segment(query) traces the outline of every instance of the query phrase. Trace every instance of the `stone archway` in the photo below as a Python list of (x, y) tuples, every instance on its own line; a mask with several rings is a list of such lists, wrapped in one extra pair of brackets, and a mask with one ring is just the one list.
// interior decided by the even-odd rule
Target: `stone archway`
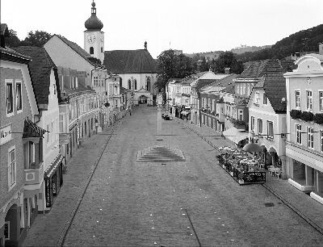
[(271, 164), (276, 167), (281, 167), (281, 161), (279, 157), (275, 148), (274, 147), (270, 147), (268, 151), (268, 153), (271, 157)]
[(147, 96), (143, 95), (142, 94), (139, 98), (139, 104), (147, 104)]
[(20, 233), (19, 228), (20, 230), (20, 216), (19, 207), (15, 204), (13, 204), (8, 211), (5, 218), (4, 236), (5, 238), (5, 246), (18, 246), (18, 242)]

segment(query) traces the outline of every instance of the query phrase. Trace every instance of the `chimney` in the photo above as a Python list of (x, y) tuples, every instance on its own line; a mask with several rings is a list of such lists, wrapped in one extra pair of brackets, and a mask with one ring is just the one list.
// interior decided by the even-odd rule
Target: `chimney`
[(144, 49), (148, 50), (147, 49), (147, 41), (145, 41), (144, 44)]
[(230, 74), (230, 69), (231, 68), (227, 67), (225, 69), (224, 67), (225, 73), (226, 74)]
[(319, 54), (322, 55), (323, 55), (323, 43), (320, 43), (319, 46)]

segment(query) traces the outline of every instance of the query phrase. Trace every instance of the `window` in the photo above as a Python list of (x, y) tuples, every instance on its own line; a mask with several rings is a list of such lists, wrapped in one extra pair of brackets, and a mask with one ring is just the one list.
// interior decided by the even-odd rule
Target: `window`
[(295, 91), (295, 106), (296, 108), (300, 108), (300, 91), (296, 90), (298, 91)]
[(307, 110), (312, 110), (313, 108), (313, 96), (312, 91), (306, 91), (307, 99)]
[(258, 119), (257, 121), (258, 121), (257, 125), (258, 129), (258, 134), (262, 134), (263, 132), (263, 126), (262, 119)]
[(21, 82), (17, 82), (16, 85), (16, 105), (17, 111), (21, 111), (22, 109), (22, 89)]
[(322, 111), (323, 111), (323, 91), (319, 91), (319, 110)]
[(94, 86), (97, 87), (99, 82), (98, 78), (96, 75), (94, 78)]
[(59, 116), (59, 133), (63, 133), (64, 131), (64, 116), (65, 115), (61, 114)]
[(267, 103), (267, 98), (265, 94), (263, 94), (263, 104), (266, 105)]
[(255, 104), (259, 104), (260, 102), (260, 96), (259, 92), (256, 92), (255, 95)]
[(8, 150), (8, 185), (10, 191), (15, 185), (16, 183), (16, 160), (15, 147), (13, 147)]
[(147, 77), (147, 86), (146, 90), (149, 91), (151, 90), (151, 81), (150, 77)]
[(268, 121), (267, 122), (267, 137), (270, 138), (274, 138), (273, 123), (274, 122)]
[(299, 144), (301, 144), (301, 136), (302, 132), (301, 134), (302, 128), (303, 127), (299, 124), (296, 124), (296, 142)]
[(310, 127), (308, 127), (307, 130), (307, 144), (308, 148), (314, 148), (314, 128)]
[(4, 225), (4, 239), (6, 240), (10, 240), (11, 236), (10, 238), (10, 221), (6, 221)]
[(128, 80), (128, 89), (132, 90), (131, 89), (131, 80)]
[(252, 115), (251, 118), (251, 123), (250, 128), (251, 126), (251, 131), (254, 132), (255, 126), (255, 119)]
[(137, 90), (137, 80), (135, 78), (134, 83), (134, 89)]
[(46, 134), (47, 132), (47, 143), (49, 143), (50, 139), (49, 130), (49, 126), (48, 124), (46, 130), (47, 130)]
[(53, 91), (54, 95), (56, 95), (57, 91), (56, 86), (57, 85), (53, 84), (53, 89), (54, 93)]
[(6, 85), (6, 108), (7, 108), (6, 110), (7, 114), (12, 114), (13, 112), (13, 82), (7, 82)]
[(92, 47), (90, 47), (89, 51), (91, 55), (94, 54), (94, 48)]
[(320, 131), (320, 149), (322, 153), (323, 151), (323, 131)]

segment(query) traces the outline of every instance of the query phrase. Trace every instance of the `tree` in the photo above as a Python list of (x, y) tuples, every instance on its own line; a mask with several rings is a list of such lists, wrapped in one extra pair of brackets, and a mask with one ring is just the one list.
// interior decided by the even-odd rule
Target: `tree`
[(193, 73), (192, 60), (188, 57), (182, 54), (178, 55), (175, 54), (173, 50), (167, 50), (158, 56), (157, 61), (157, 82), (155, 83), (155, 87), (160, 91), (165, 88), (165, 86), (167, 82), (170, 78), (183, 78)]
[(223, 73), (225, 72), (225, 68), (230, 68), (230, 72), (233, 73), (240, 74), (243, 70), (243, 66), (242, 62), (237, 61), (234, 54), (232, 52), (228, 51), (225, 52), (221, 54), (220, 54), (219, 58), (214, 61), (213, 66), (214, 71), (218, 73)]
[(5, 42), (6, 46), (11, 47), (15, 47), (19, 46), (21, 41), (20, 40), (17, 36), (17, 32), (11, 29), (9, 31), (9, 37), (7, 37), (5, 38)]
[(35, 33), (32, 31), (29, 32), (27, 37), (22, 41), (20, 45), (23, 46), (36, 46), (40, 47), (44, 45), (52, 36), (51, 34), (44, 31), (38, 31), (39, 30), (35, 31)]

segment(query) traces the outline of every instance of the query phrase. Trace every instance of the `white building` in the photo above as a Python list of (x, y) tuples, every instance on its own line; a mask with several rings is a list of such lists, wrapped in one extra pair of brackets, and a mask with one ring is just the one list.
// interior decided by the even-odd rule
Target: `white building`
[(303, 56), (296, 61), (297, 69), (285, 74), (286, 79), (287, 97), (287, 133), (288, 131), (286, 149), (287, 161), (287, 174), (290, 183), (300, 190), (306, 192), (310, 192), (311, 197), (323, 203), (323, 65), (323, 46), (321, 43), (320, 50), (320, 54), (310, 54)]

